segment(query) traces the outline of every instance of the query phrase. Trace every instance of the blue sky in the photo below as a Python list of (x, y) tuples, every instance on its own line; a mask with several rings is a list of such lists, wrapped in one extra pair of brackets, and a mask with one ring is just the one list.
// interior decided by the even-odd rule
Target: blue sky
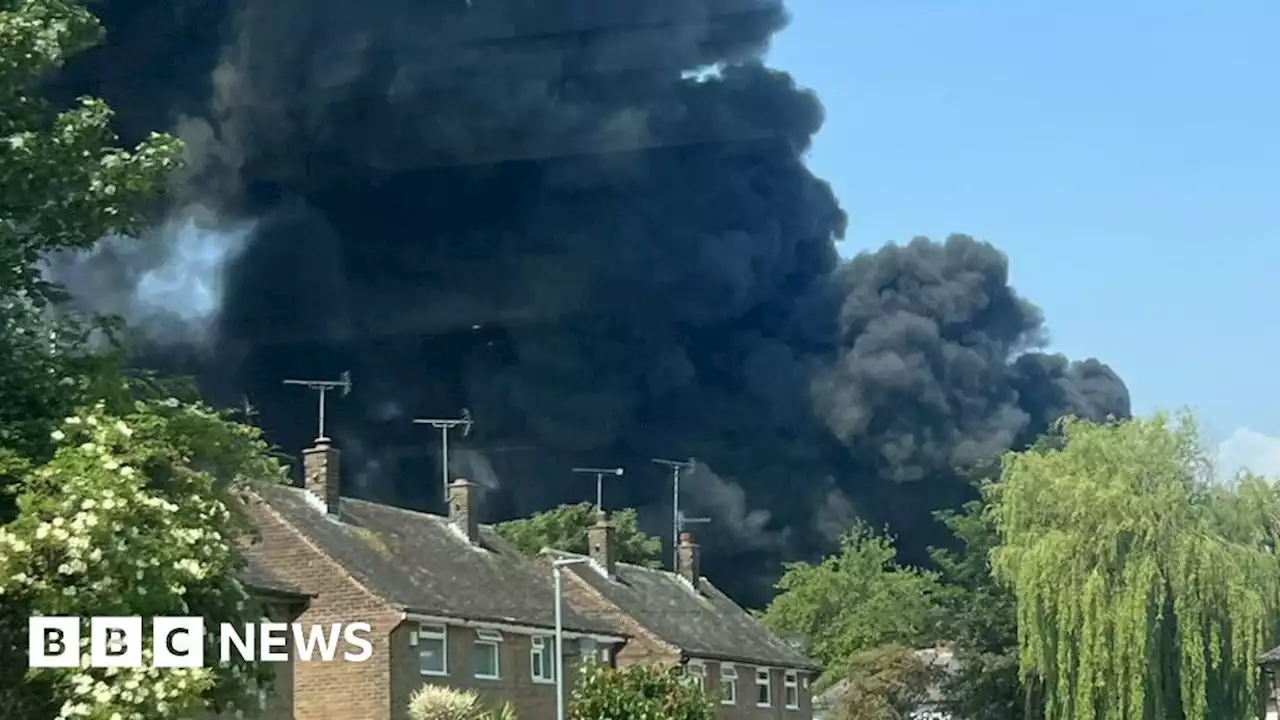
[(1225, 2), (1046, 2), (789, 0), (794, 22), (775, 42), (770, 60), (821, 95), (828, 117), (810, 158), (811, 168), (832, 182), (851, 219), (846, 255), (921, 234), (939, 238), (960, 231), (990, 241), (1009, 255), (1014, 286), (1044, 309), (1054, 348), (1074, 357), (1098, 356), (1126, 378), (1138, 413), (1190, 406), (1214, 442), (1224, 441), (1222, 462), (1280, 475), (1280, 414), (1272, 365), (1280, 349), (1280, 330), (1270, 323), (1280, 298), (1280, 245), (1268, 235), (1280, 226), (1280, 91), (1274, 73), (1280, 66), (1280, 3), (1248, 0)]

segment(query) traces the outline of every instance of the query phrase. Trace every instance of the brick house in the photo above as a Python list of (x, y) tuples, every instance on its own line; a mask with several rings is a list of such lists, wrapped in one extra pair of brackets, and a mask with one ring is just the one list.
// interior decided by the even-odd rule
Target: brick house
[[(582, 614), (611, 622), (633, 637), (616, 653), (616, 665), (662, 662), (683, 665), (692, 681), (721, 696), (719, 717), (727, 720), (780, 719), (809, 720), (812, 716), (811, 682), (818, 676), (819, 666), (763, 627), (758, 620), (700, 575), (699, 549), (689, 532), (681, 535), (676, 572), (617, 562), (612, 526), (602, 513), (589, 534), (589, 561), (567, 566), (566, 599)], [(543, 551), (546, 559), (578, 557), (566, 552)]]
[[(553, 588), (549, 569), (524, 557), (476, 519), (474, 485), (460, 479), (450, 486), (450, 510), (447, 518), (341, 496), (338, 450), (324, 439), (304, 452), (304, 487), (270, 486), (255, 489), (248, 506), (260, 536), (249, 552), (272, 575), (313, 596), (298, 621), (302, 623), (369, 622), (374, 656), (364, 663), (295, 661), (291, 712), (267, 716), (276, 720), (405, 720), (410, 695), (426, 682), (476, 691), (486, 702), (513, 702), (523, 720), (553, 718), (555, 705)], [(609, 662), (627, 637), (610, 622), (576, 613), (566, 602), (563, 611), (566, 664), (566, 694), (572, 686), (574, 660), (590, 655)]]

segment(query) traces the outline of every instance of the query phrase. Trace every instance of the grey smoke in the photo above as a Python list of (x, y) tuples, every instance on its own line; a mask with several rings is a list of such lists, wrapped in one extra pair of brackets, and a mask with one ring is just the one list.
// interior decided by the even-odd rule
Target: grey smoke
[(251, 222), (229, 224), (217, 221), (204, 206), (188, 206), (139, 238), (107, 237), (90, 251), (81, 253), (63, 252), (45, 258), (44, 275), (66, 287), (81, 310), (118, 316), (153, 342), (202, 346), (209, 342), (224, 300), (226, 267), (246, 248), (255, 224)]

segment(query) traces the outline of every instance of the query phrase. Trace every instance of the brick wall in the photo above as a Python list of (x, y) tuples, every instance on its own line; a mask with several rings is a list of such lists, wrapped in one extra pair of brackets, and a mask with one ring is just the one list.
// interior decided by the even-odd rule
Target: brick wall
[(318, 549), (262, 502), (252, 502), (249, 508), (260, 530), (262, 562), (275, 574), (316, 596), (297, 621), (304, 624), (370, 622), (373, 657), (362, 663), (312, 661), (294, 663), (293, 720), (390, 720), (392, 707), (390, 688), (390, 636), (401, 621), (401, 614), (358, 584), (345, 569)]
[[(758, 706), (757, 671), (762, 669), (754, 665), (735, 663), (730, 665), (737, 671), (736, 688), (736, 701), (732, 705), (722, 703), (717, 717), (721, 720), (810, 720), (812, 716), (811, 693), (803, 673), (796, 673), (796, 684), (798, 708), (785, 708), (785, 685), (786, 671), (778, 668), (769, 668), (770, 688), (768, 708)], [(719, 695), (724, 689), (722, 682), (722, 663), (705, 659), (700, 663), (704, 668), (705, 687), (707, 692)]]
[[(565, 598), (578, 612), (593, 617), (607, 619), (624, 630), (631, 637), (622, 649), (616, 653), (616, 663), (619, 667), (634, 664), (677, 663), (682, 658), (680, 649), (659, 639), (628, 615), (621, 612), (587, 583), (570, 574), (565, 587)], [(757, 707), (756, 666), (735, 664), (738, 672), (736, 701), (733, 705), (721, 704), (718, 716), (721, 720), (808, 720), (812, 718), (811, 694), (802, 672), (797, 677), (798, 709), (784, 708), (785, 670), (774, 668), (770, 670), (770, 707)], [(710, 693), (720, 693), (720, 663), (713, 661), (704, 661), (706, 690)]]
[[(474, 628), (456, 625), (448, 626), (446, 632), (447, 654), (447, 675), (426, 675), (420, 672), (419, 647), (411, 644), (411, 635), (417, 626), (413, 623), (406, 623), (392, 633), (391, 693), (393, 705), (392, 720), (408, 720), (407, 709), (410, 697), (421, 686), (428, 683), (448, 686), (455, 689), (475, 691), (488, 706), (496, 708), (506, 701), (512, 703), (520, 720), (552, 720), (555, 716), (555, 684), (532, 679), (531, 668), (532, 636), (509, 631), (503, 632), (499, 650), (499, 679), (475, 678), (473, 661), (477, 634)], [(564, 643), (566, 675), (565, 689), (566, 707), (576, 678), (576, 668), (580, 660), (575, 641), (568, 640)], [(554, 639), (548, 634), (544, 638), (548, 662), (553, 657)]]

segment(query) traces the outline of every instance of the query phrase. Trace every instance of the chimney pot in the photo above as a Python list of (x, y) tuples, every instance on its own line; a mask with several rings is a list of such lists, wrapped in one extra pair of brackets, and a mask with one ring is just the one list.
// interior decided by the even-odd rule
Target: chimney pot
[(612, 579), (616, 577), (616, 543), (613, 526), (603, 511), (598, 511), (596, 523), (589, 529), (589, 557)]
[(458, 478), (449, 485), (449, 519), (451, 523), (471, 544), (479, 544), (479, 525), (475, 505), (475, 485), (462, 478)]
[(680, 542), (677, 554), (678, 562), (677, 573), (693, 586), (696, 591), (699, 587), (701, 577), (700, 562), (700, 553), (699, 546), (694, 542), (692, 533), (684, 532), (680, 534)]
[(341, 492), (339, 466), (340, 452), (331, 445), (329, 439), (321, 439), (312, 447), (303, 450), (304, 487), (324, 503), (327, 513), (334, 518), (339, 515)]

